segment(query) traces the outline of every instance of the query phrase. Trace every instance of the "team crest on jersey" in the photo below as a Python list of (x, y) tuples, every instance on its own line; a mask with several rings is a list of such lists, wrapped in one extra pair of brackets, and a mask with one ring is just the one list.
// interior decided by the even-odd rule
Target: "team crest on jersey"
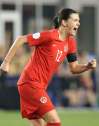
[(38, 32), (36, 33), (35, 33), (32, 35), (34, 39), (38, 39), (40, 37), (40, 33)]
[(44, 104), (45, 103), (47, 102), (47, 98), (43, 96), (40, 98), (40, 102)]
[(68, 45), (65, 45), (64, 48), (64, 52), (67, 52), (68, 50)]

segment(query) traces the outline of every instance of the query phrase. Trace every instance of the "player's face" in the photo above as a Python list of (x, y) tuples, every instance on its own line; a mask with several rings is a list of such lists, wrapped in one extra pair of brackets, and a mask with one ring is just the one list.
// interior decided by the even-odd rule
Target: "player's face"
[(80, 25), (80, 20), (79, 15), (80, 14), (74, 13), (72, 14), (71, 14), (69, 19), (66, 21), (67, 25), (67, 33), (75, 36)]

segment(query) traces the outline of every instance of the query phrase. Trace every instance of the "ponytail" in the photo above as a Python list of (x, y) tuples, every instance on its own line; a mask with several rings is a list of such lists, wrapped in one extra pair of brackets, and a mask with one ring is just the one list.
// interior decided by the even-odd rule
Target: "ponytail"
[(55, 16), (53, 20), (54, 29), (55, 27), (56, 29), (59, 28), (59, 16)]

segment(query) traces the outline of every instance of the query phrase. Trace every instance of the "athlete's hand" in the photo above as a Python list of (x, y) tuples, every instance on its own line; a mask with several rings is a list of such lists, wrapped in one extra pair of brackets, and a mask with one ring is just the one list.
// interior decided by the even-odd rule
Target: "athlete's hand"
[(91, 60), (89, 63), (88, 61), (87, 68), (90, 69), (95, 69), (96, 67), (96, 59)]
[(0, 67), (0, 72), (4, 72), (2, 71), (7, 72), (9, 71), (9, 68), (10, 64), (8, 62), (4, 61), (3, 62)]

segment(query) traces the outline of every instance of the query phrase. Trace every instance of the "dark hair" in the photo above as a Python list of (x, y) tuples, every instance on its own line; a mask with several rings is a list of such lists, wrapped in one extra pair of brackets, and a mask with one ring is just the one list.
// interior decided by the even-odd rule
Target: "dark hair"
[(62, 20), (68, 20), (71, 14), (74, 13), (78, 13), (78, 12), (72, 9), (68, 8), (63, 8), (65, 9), (60, 10), (54, 18), (53, 20), (53, 24), (55, 28), (58, 28), (60, 25)]

